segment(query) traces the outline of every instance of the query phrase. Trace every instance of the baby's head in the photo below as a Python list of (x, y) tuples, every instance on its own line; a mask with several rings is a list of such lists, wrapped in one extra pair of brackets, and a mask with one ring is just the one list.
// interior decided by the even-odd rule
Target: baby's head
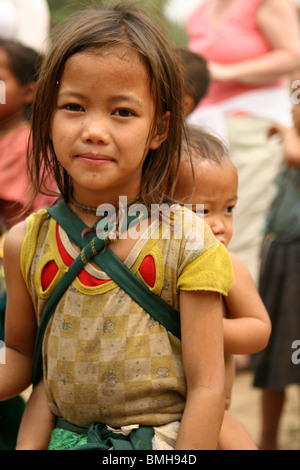
[(194, 110), (207, 93), (210, 82), (210, 75), (206, 59), (202, 56), (193, 52), (187, 48), (178, 46), (175, 50), (183, 69), (184, 85), (184, 113), (186, 117)]
[(195, 211), (196, 205), (203, 204), (204, 208), (204, 216), (205, 220), (211, 228), (216, 238), (226, 246), (228, 246), (232, 235), (233, 225), (232, 213), (237, 201), (238, 178), (236, 169), (228, 156), (227, 152), (220, 140), (199, 128), (195, 128), (189, 127), (189, 139), (188, 146), (193, 165), (191, 166), (190, 160), (187, 156), (187, 148), (183, 150), (175, 194), (175, 198), (185, 204), (191, 204)]

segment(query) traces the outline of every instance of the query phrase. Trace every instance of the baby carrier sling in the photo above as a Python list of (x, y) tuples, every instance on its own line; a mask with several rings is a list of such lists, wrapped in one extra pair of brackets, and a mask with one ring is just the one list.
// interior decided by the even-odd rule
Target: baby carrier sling
[[(118, 257), (109, 249), (104, 240), (95, 235), (95, 232), (89, 231), (87, 226), (71, 211), (63, 199), (61, 199), (54, 205), (46, 210), (56, 221), (68, 235), (70, 239), (80, 248), (81, 252), (61, 278), (52, 293), (45, 306), (37, 333), (34, 356), (33, 379), (34, 387), (42, 377), (43, 368), (42, 363), (42, 345), (45, 332), (48, 324), (60, 300), (64, 293), (79, 273), (90, 260), (94, 262), (134, 300), (147, 312), (156, 320), (175, 336), (180, 338), (180, 325), (179, 312), (175, 310), (157, 295), (150, 291), (148, 287), (134, 275)], [(131, 222), (137, 219), (136, 214), (134, 217), (128, 215), (126, 230)]]

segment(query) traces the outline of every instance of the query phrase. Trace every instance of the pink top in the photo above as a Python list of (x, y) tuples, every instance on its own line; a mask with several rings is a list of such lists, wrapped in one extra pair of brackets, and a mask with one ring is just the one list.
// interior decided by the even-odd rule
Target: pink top
[[(26, 155), (28, 141), (30, 130), (29, 125), (24, 125), (5, 135), (0, 137), (0, 199), (7, 201), (16, 201), (23, 205), (27, 202), (28, 195), (26, 191), (29, 187), (30, 183), (27, 176)], [(49, 204), (53, 203), (54, 199), (40, 194), (35, 200), (32, 209), (36, 210), (40, 208), (49, 206)]]
[[(267, 41), (262, 34), (256, 22), (256, 12), (259, 6), (264, 0), (244, 0), (239, 2), (227, 15), (223, 20), (215, 24), (211, 24), (207, 17), (207, 7), (210, 0), (205, 0), (187, 21), (187, 30), (190, 41), (188, 46), (191, 50), (202, 55), (209, 61), (213, 61), (223, 64), (230, 64), (252, 59), (270, 52), (271, 48)], [(206, 97), (201, 102), (201, 106), (215, 104), (219, 102), (239, 95), (248, 91), (281, 85), (285, 82), (282, 80), (277, 80), (265, 85), (250, 86), (236, 82), (212, 82)]]

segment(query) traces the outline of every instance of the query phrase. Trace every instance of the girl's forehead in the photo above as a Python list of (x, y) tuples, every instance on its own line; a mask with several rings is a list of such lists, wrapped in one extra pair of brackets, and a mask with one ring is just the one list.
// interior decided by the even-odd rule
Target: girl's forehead
[(144, 65), (142, 61), (139, 53), (134, 49), (128, 46), (116, 45), (111, 45), (100, 48), (94, 49), (88, 49), (78, 52), (70, 57), (66, 62), (67, 63), (72, 60), (73, 63), (78, 61), (83, 62), (89, 62), (94, 59), (96, 61), (104, 61), (132, 66), (133, 67)]

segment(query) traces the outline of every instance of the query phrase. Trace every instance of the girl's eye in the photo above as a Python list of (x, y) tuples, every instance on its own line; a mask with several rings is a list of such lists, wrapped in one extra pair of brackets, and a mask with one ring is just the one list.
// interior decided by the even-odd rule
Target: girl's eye
[(113, 115), (114, 114), (121, 117), (129, 117), (134, 116), (134, 113), (131, 111), (127, 109), (123, 108), (121, 109), (119, 109), (115, 111), (114, 111)]
[(65, 109), (69, 111), (76, 112), (82, 112), (84, 111), (83, 107), (77, 104), (70, 103), (66, 105), (65, 104), (64, 109)]

